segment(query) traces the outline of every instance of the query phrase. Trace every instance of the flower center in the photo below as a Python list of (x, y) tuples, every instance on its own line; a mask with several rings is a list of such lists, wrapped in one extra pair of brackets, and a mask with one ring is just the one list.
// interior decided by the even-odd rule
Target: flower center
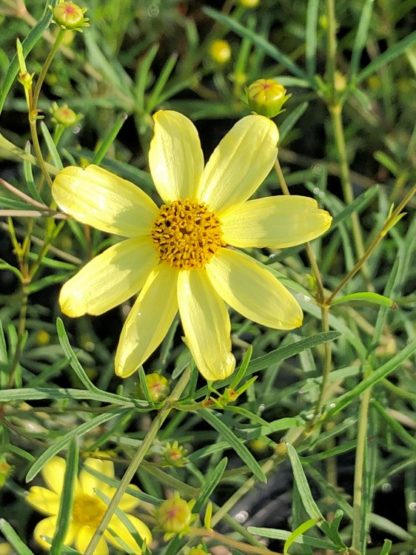
[(151, 232), (151, 236), (158, 251), (161, 260), (166, 262), (172, 267), (180, 269), (186, 269), (203, 268), (219, 248), (226, 245), (221, 239), (222, 233), (220, 223), (216, 215), (201, 204), (188, 200), (178, 200), (161, 206)]
[(73, 520), (78, 524), (88, 526), (95, 528), (98, 527), (106, 509), (106, 505), (101, 500), (96, 497), (85, 494), (80, 494), (75, 497), (73, 505), (72, 516)]

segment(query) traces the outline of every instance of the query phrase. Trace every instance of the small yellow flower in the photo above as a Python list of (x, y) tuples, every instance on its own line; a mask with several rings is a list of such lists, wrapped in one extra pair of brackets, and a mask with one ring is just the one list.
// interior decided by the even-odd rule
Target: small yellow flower
[(300, 196), (279, 196), (248, 200), (258, 188), (271, 170), (277, 155), (278, 130), (275, 123), (263, 116), (250, 115), (237, 122), (221, 141), (205, 166), (197, 130), (188, 118), (174, 111), (159, 111), (154, 115), (155, 127), (149, 154), (150, 171), (163, 203), (159, 208), (151, 198), (135, 185), (95, 165), (82, 168), (70, 166), (59, 172), (53, 184), (52, 193), (59, 207), (82, 223), (126, 238), (97, 256), (64, 285), (60, 294), (60, 309), (69, 316), (76, 317), (86, 314), (99, 315), (141, 291), (124, 325), (115, 357), (115, 373), (124, 379), (134, 373), (161, 343), (178, 311), (181, 319), (185, 340), (202, 375), (208, 380), (224, 379), (233, 372), (236, 363), (231, 351), (230, 326), (227, 304), (247, 318), (267, 327), (289, 330), (301, 326), (303, 316), (300, 306), (292, 295), (265, 266), (235, 248), (264, 247), (276, 249), (294, 246), (316, 238), (329, 228), (332, 219), (326, 211), (319, 209), (315, 200)]
[[(70, 524), (65, 540), (65, 545), (69, 546), (73, 544), (80, 553), (84, 552), (101, 520), (106, 509), (106, 505), (97, 494), (97, 490), (110, 499), (114, 496), (115, 488), (96, 478), (86, 470), (82, 470), (76, 483)], [(38, 523), (34, 531), (34, 537), (39, 545), (48, 550), (50, 545), (44, 538), (53, 538), (57, 525), (57, 519), (66, 465), (65, 460), (59, 457), (54, 457), (43, 468), (42, 475), (49, 489), (35, 485), (29, 490), (26, 500), (38, 511), (49, 516)], [(117, 516), (113, 516), (109, 525), (109, 530), (105, 531), (93, 555), (109, 555), (107, 541), (118, 549), (124, 551), (117, 539), (118, 537), (129, 546), (130, 552), (139, 555), (143, 552), (133, 537), (122, 522)], [(92, 458), (87, 458), (84, 463), (89, 467), (110, 478), (114, 478), (114, 467), (112, 461), (104, 461)], [(136, 517), (130, 514), (125, 515), (138, 534), (148, 545), (151, 541), (151, 534), (147, 526)], [(122, 498), (118, 507), (127, 514), (139, 504), (138, 498), (126, 494)]]

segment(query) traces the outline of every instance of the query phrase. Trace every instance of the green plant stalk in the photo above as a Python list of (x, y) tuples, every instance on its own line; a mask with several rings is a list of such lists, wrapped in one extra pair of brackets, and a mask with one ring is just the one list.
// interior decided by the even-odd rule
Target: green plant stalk
[(8, 384), (8, 388), (13, 388), (19, 361), (22, 351), (24, 334), (25, 334), (26, 323), (28, 304), (28, 290), (29, 282), (23, 274), (21, 294), (19, 317), (17, 329), (17, 339), (16, 346), (11, 365)]
[(369, 405), (371, 400), (372, 388), (369, 388), (362, 393), (359, 414), (357, 443), (354, 473), (353, 504), (353, 512), (352, 547), (353, 553), (362, 553), (363, 534), (366, 532), (362, 528), (362, 507), (363, 489), (365, 466), (367, 436)]
[(156, 438), (158, 433), (169, 414), (174, 409), (174, 404), (180, 397), (189, 381), (191, 372), (190, 367), (186, 368), (176, 386), (155, 418), (148, 432), (121, 480), (118, 488), (110, 502), (105, 513), (90, 542), (88, 545), (84, 555), (92, 555), (96, 548), (100, 539), (107, 528), (114, 513), (120, 501), (146, 454)]
[[(350, 178), (342, 117), (342, 103), (337, 99), (336, 80), (336, 59), (337, 49), (335, 4), (334, 0), (327, 0), (326, 5), (326, 10), (328, 22), (326, 69), (326, 79), (330, 87), (330, 93), (326, 100), (331, 119), (333, 132), (335, 139), (337, 152), (340, 165), (340, 177), (344, 200), (348, 206), (354, 199), (353, 190)], [(351, 217), (353, 238), (357, 255), (360, 259), (364, 252), (364, 243), (359, 219), (356, 213), (353, 213)], [(361, 270), (368, 283), (368, 271), (364, 265)]]
[(198, 536), (213, 539), (220, 543), (228, 546), (244, 553), (250, 554), (263, 555), (283, 555), (279, 552), (271, 551), (265, 547), (255, 546), (249, 545), (225, 535), (221, 534), (210, 529), (204, 528), (197, 528), (189, 530), (188, 536)]
[[(322, 279), (311, 244), (308, 242), (306, 245), (306, 251), (312, 272), (316, 283), (317, 289), (316, 300), (321, 309), (321, 318), (322, 330), (325, 332), (329, 331), (329, 315), (330, 305), (325, 302), (325, 292)], [(314, 412), (314, 422), (319, 414), (325, 399), (325, 394), (332, 365), (332, 355), (330, 343), (325, 343), (324, 348), (324, 363), (322, 379), (322, 384), (318, 400)], [(278, 157), (274, 166), (282, 192), (286, 195), (291, 195), (287, 184)]]

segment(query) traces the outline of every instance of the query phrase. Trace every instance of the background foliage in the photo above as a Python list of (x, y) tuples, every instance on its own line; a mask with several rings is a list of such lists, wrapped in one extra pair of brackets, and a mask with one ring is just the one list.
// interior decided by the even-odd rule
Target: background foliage
[[(82, 456), (95, 451), (116, 461), (119, 475), (141, 455), (134, 481), (142, 487), (143, 517), (154, 528), (153, 509), (173, 491), (196, 501), (194, 512), (201, 516), (192, 533), (166, 541), (156, 532), (152, 552), (173, 555), (204, 541), (213, 554), (221, 545), (232, 553), (416, 553), (415, 403), (415, 263), (416, 224), (414, 216), (416, 121), (416, 41), (414, 0), (263, 1), (251, 10), (241, 5), (175, 1), (91, 0), (84, 2), (91, 25), (81, 33), (66, 33), (55, 57), (49, 56), (58, 31), (45, 0), (2, 0), (0, 43), (0, 152), (2, 177), (0, 195), (1, 272), (0, 393), (0, 528), (12, 552), (25, 555), (36, 551), (31, 535), (38, 517), (25, 503), (23, 495), (47, 460), (56, 453), (67, 453), (73, 439)], [(52, 176), (63, 166), (94, 161), (152, 192), (147, 166), (152, 113), (161, 107), (179, 110), (196, 122), (207, 155), (236, 119), (248, 113), (244, 86), (261, 77), (277, 78), (293, 95), (277, 121), (281, 134), (278, 172), (268, 177), (259, 194), (279, 194), (286, 181), (291, 192), (315, 196), (335, 217), (328, 235), (309, 246), (257, 254), (296, 294), (306, 314), (303, 328), (289, 333), (266, 330), (233, 314), (233, 342), (241, 369), (211, 392), (196, 373), (176, 325), (145, 369), (166, 375), (173, 389), (184, 372), (192, 372), (175, 400), (153, 404), (144, 390), (144, 372), (121, 382), (113, 375), (113, 354), (129, 303), (100, 318), (61, 319), (56, 300), (60, 284), (109, 243), (107, 235), (55, 215), (45, 175)], [(28, 73), (45, 77), (37, 105), (39, 120), (28, 109), (15, 55), (17, 36), (22, 43)], [(72, 127), (58, 126), (50, 114), (54, 103), (67, 104), (80, 116)], [(219, 37), (228, 40), (233, 53), (229, 62), (221, 65), (209, 56), (209, 45)], [(167, 442), (177, 441), (188, 451), (182, 467), (166, 462)], [(45, 165), (42, 173), (33, 133), (38, 134)], [(317, 259), (317, 268), (310, 267), (311, 255)]]

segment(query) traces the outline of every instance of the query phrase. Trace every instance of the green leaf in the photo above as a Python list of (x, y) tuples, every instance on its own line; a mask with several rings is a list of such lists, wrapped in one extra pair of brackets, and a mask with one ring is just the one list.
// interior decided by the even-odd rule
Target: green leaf
[(121, 113), (116, 119), (113, 125), (107, 134), (103, 138), (100, 142), (92, 161), (93, 164), (100, 164), (113, 144), (118, 134), (127, 118), (128, 117), (126, 113)]
[(79, 456), (79, 452), (76, 437), (70, 443), (66, 460), (66, 468), (64, 478), (62, 491), (60, 497), (60, 502), (56, 528), (50, 551), (51, 555), (60, 555), (65, 538), (71, 519), (73, 500), (76, 487), (77, 476)]
[(26, 545), (18, 535), (13, 528), (4, 518), (0, 518), (0, 530), (6, 539), (19, 555), (35, 555)]
[(405, 429), (399, 422), (388, 413), (385, 409), (376, 399), (372, 399), (371, 404), (382, 418), (389, 429), (406, 445), (413, 451), (411, 452), (416, 452), (416, 438), (408, 432)]
[(392, 541), (388, 539), (385, 539), (381, 550), (379, 555), (389, 555), (392, 547)]
[(232, 389), (236, 389), (241, 381), (245, 376), (251, 359), (253, 350), (250, 344), (245, 353), (242, 361), (238, 370), (234, 373), (233, 378), (231, 382), (229, 387)]
[(404, 362), (412, 356), (416, 351), (416, 340), (411, 342), (403, 349), (378, 369), (371, 373), (371, 375), (363, 380), (351, 390), (339, 397), (335, 404), (335, 406), (328, 410), (325, 416), (325, 420), (329, 419), (342, 410), (362, 394), (362, 392), (371, 387), (372, 387), (393, 372)]
[(56, 440), (44, 451), (30, 468), (26, 477), (26, 482), (30, 482), (41, 470), (46, 463), (68, 445), (73, 439), (81, 437), (93, 429), (98, 427), (112, 419), (123, 414), (130, 409), (116, 408), (102, 414), (100, 414), (63, 435)]
[[(52, 12), (51, 8), (55, 6), (58, 0), (51, 0), (46, 3), (42, 17), (27, 35), (22, 44), (23, 56), (24, 54), (25, 59), (37, 43), (42, 37), (44, 32), (48, 27), (52, 17)], [(8, 69), (0, 90), (0, 113), (1, 113), (8, 94), (19, 71), (19, 64), (17, 56), (16, 54), (12, 60)]]
[(47, 127), (43, 121), (41, 121), (40, 126), (46, 145), (52, 160), (54, 164), (59, 170), (63, 170), (63, 164), (53, 139)]
[(389, 308), (396, 308), (397, 306), (395, 302), (390, 298), (386, 296), (379, 294), (371, 292), (358, 292), (341, 296), (332, 301), (331, 305), (336, 305), (343, 304), (355, 301), (368, 303), (386, 307)]
[[(253, 527), (248, 527), (248, 531), (252, 534), (262, 537), (286, 541), (288, 538), (293, 534), (285, 530), (276, 529), (259, 527)], [(332, 550), (336, 547), (335, 544), (329, 542), (322, 539), (302, 535), (297, 537), (294, 541), (296, 544), (314, 547), (318, 549), (328, 550)]]
[(305, 49), (306, 65), (308, 75), (311, 77), (315, 74), (316, 70), (317, 33), (317, 27), (319, 8), (319, 0), (308, 0), (306, 15)]
[(98, 389), (96, 392), (69, 388), (55, 388), (57, 387), (47, 388), (38, 387), (34, 388), (25, 388), (7, 389), (0, 391), (0, 403), (5, 402), (17, 402), (27, 400), (39, 400), (50, 399), (55, 400), (59, 399), (68, 400), (90, 400), (104, 403), (108, 403), (125, 407), (136, 407), (136, 411), (142, 408), (148, 407), (147, 403), (119, 395), (105, 392)]
[(288, 455), (291, 463), (294, 479), (305, 509), (308, 515), (317, 523), (323, 523), (324, 518), (313, 498), (308, 482), (298, 455), (295, 449), (291, 444), (287, 443)]
[(144, 110), (145, 102), (145, 93), (147, 85), (148, 85), (150, 69), (153, 62), (155, 58), (159, 48), (159, 44), (154, 44), (148, 51), (144, 57), (140, 62), (138, 68), (134, 89), (134, 93), (136, 104), (139, 109)]
[[(45, 204), (39, 193), (34, 183), (33, 173), (32, 169), (32, 165), (28, 158), (23, 160), (23, 167), (24, 175), (28, 191), (32, 197), (39, 202)], [(25, 147), (25, 152), (29, 158), (31, 155), (31, 146), (28, 140)]]
[(211, 495), (219, 483), (227, 467), (228, 460), (225, 456), (208, 474), (205, 481), (200, 490), (193, 512), (199, 513), (208, 501)]
[(162, 68), (149, 96), (146, 103), (146, 112), (150, 114), (159, 103), (160, 103), (161, 99), (160, 97), (168, 81), (171, 74), (174, 69), (178, 59), (178, 54), (173, 52), (169, 57)]
[(362, 70), (357, 76), (356, 83), (359, 84), (380, 69), (402, 54), (416, 42), (416, 30), (398, 42), (381, 54), (379, 55)]
[(279, 143), (282, 143), (289, 132), (294, 126), (304, 113), (308, 107), (309, 103), (307, 102), (303, 102), (290, 112), (288, 116), (284, 119), (283, 123), (279, 127)]
[(292, 344), (277, 348), (277, 349), (265, 355), (251, 360), (247, 374), (248, 375), (261, 370), (265, 370), (272, 365), (287, 359), (304, 351), (325, 343), (333, 341), (338, 338), (341, 334), (335, 331), (331, 331), (329, 332), (323, 332), (307, 338), (297, 341)]
[(303, 70), (287, 56), (265, 38), (258, 34), (256, 30), (251, 30), (246, 27), (234, 19), (208, 7), (204, 7), (203, 10), (208, 16), (219, 22), (242, 37), (250, 39), (254, 44), (274, 60), (282, 65), (294, 75), (303, 79), (307, 78), (307, 76)]
[(319, 521), (315, 519), (309, 519), (297, 527), (290, 535), (286, 540), (284, 544), (284, 549), (283, 551), (284, 555), (287, 555), (292, 544), (295, 543), (298, 538), (303, 535), (303, 533), (307, 531), (311, 528), (315, 526)]
[(228, 426), (221, 421), (215, 413), (206, 409), (201, 409), (197, 413), (224, 438), (228, 443), (230, 448), (234, 449), (234, 450), (258, 480), (265, 483), (267, 480), (263, 471), (253, 456), (243, 443), (231, 430)]
[(368, 35), (368, 31), (371, 19), (374, 0), (366, 0), (361, 10), (361, 15), (353, 45), (350, 68), (350, 79), (352, 82), (358, 71), (361, 58), (361, 55), (367, 41)]

